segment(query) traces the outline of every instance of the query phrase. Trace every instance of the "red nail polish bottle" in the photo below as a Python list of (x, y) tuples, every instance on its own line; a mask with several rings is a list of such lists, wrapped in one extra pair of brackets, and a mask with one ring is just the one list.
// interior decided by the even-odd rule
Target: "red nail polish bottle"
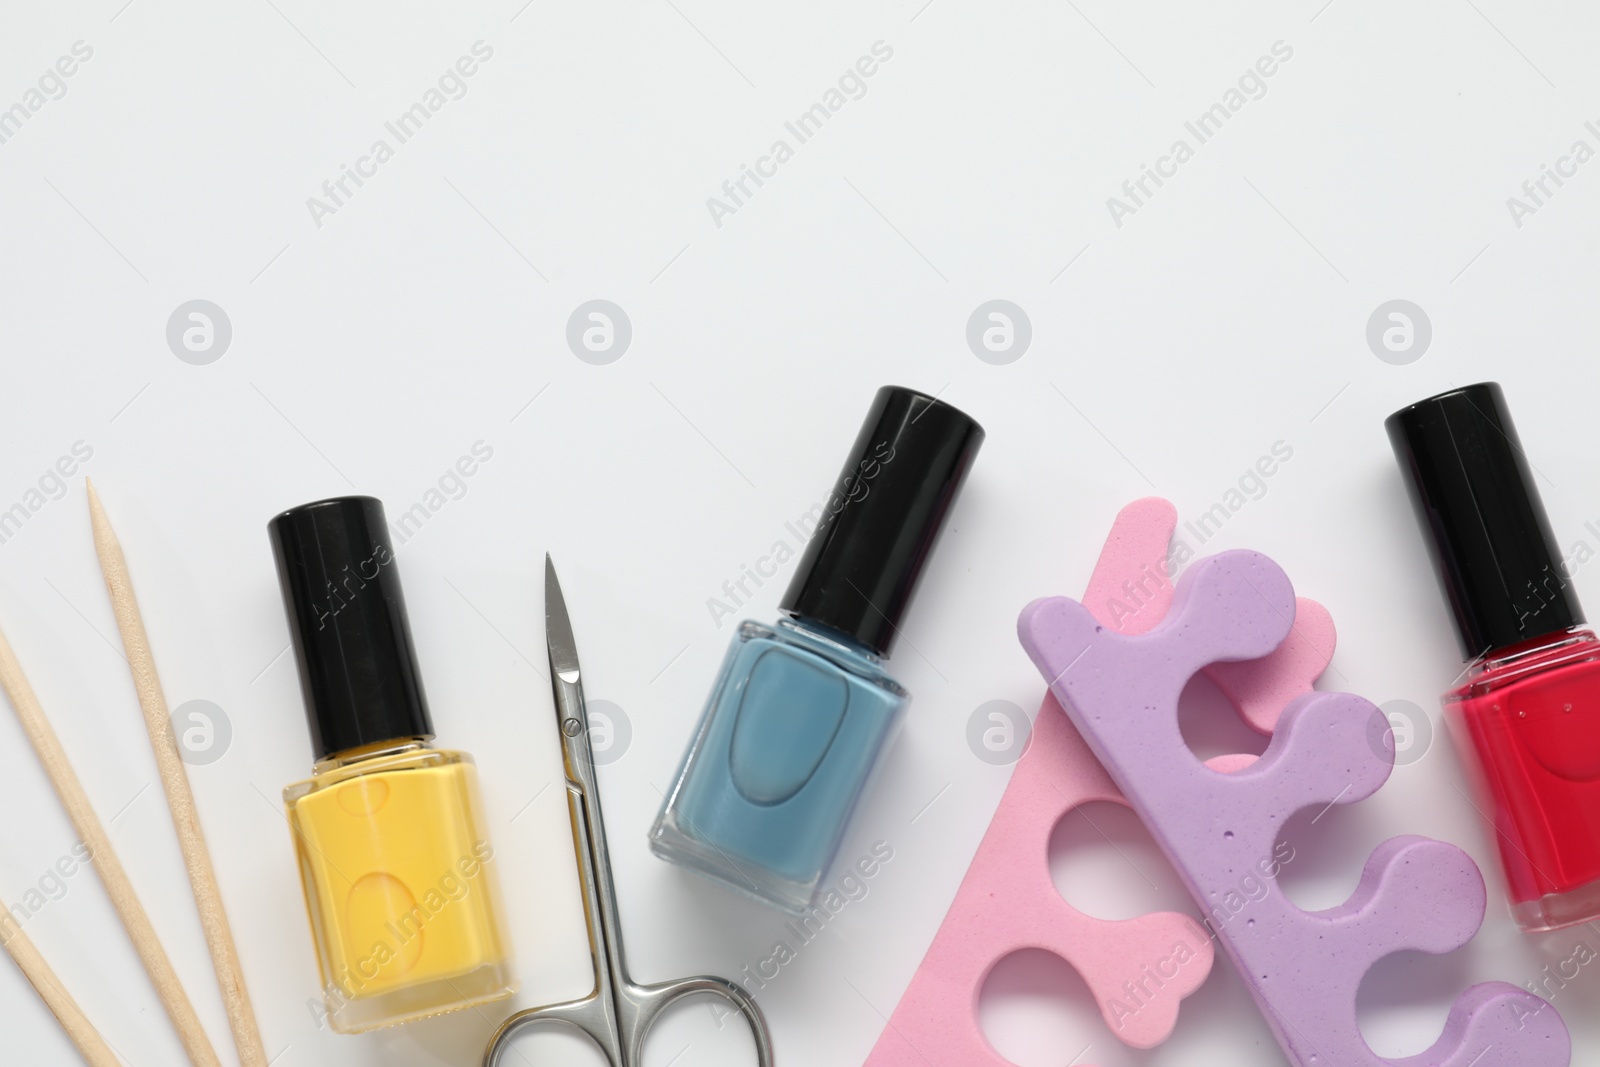
[(1445, 717), (1477, 788), (1480, 811), (1493, 823), (1514, 917), (1525, 932), (1544, 931), (1600, 918), (1600, 641), (1586, 626), (1567, 565), (1557, 547), (1499, 384), (1479, 383), (1430, 397), (1391, 415), (1385, 425), (1401, 466), (1468, 664), (1464, 684), (1444, 694)]

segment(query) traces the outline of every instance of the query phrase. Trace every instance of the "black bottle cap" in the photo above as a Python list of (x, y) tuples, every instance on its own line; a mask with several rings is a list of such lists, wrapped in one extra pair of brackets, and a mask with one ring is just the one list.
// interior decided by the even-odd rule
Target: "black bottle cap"
[(268, 524), (317, 759), (378, 742), (432, 737), (434, 732), (418, 670), (404, 601), (382, 503), (373, 497), (349, 496), (308, 503), (281, 513)]
[(1490, 652), (1584, 624), (1584, 617), (1553, 535), (1499, 383), (1488, 382), (1454, 389), (1411, 405), (1391, 415), (1384, 423), (1401, 467), (1443, 591), (1453, 613), (1464, 658), (1471, 660)]
[(938, 534), (986, 434), (968, 415), (926, 394), (898, 386), (885, 386), (877, 392), (870, 410), (779, 608), (840, 632), (881, 655), (888, 652)]

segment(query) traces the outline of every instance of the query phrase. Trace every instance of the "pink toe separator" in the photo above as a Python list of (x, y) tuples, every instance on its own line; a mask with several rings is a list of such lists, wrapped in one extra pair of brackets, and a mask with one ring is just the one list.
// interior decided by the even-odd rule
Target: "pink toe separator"
[[(1098, 920), (1075, 910), (1061, 898), (1048, 869), (1049, 838), (1061, 817), (1093, 800), (1127, 803), (1048, 691), (1035, 721), (1033, 733), (943, 924), (864, 1067), (1012, 1067), (984, 1037), (977, 1015), (982, 986), (995, 965), (1016, 950), (1036, 948), (1056, 953), (1083, 977), (1115, 1038), (1134, 1048), (1151, 1048), (1171, 1036), (1181, 1002), (1209, 976), (1214, 946), (1205, 928), (1185, 914), (1157, 913), (1125, 921)], [(1087, 587), (1083, 603), (1103, 627), (1127, 635), (1146, 633), (1165, 617), (1173, 599), (1171, 539), (1177, 514), (1170, 502), (1154, 497), (1135, 501), (1119, 512)], [(1288, 701), (1310, 690), (1331, 657), (1335, 634), (1325, 609), (1300, 600), (1295, 634), (1272, 654), (1248, 663), (1226, 663), (1213, 681), (1257, 730), (1270, 732)], [(1254, 756), (1227, 756), (1213, 762), (1231, 770), (1249, 766)]]

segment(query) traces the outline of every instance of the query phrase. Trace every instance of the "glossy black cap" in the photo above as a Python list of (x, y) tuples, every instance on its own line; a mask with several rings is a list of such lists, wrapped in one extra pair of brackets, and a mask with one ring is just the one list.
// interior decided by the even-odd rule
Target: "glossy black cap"
[(270, 521), (269, 528), (317, 760), (343, 751), (380, 742), (432, 737), (434, 732), (417, 666), (408, 619), (382, 502), (372, 497), (354, 496), (317, 501), (288, 510)]
[(898, 386), (884, 386), (877, 393), (834, 489), (822, 507), (820, 520), (779, 607), (787, 613), (822, 624), (849, 637), (881, 655), (888, 652), (939, 533), (986, 434), (968, 415), (926, 394)]
[(1553, 535), (1499, 383), (1473, 384), (1428, 398), (1392, 414), (1384, 423), (1401, 467), (1443, 591), (1453, 613), (1465, 660), (1583, 624), (1584, 617)]

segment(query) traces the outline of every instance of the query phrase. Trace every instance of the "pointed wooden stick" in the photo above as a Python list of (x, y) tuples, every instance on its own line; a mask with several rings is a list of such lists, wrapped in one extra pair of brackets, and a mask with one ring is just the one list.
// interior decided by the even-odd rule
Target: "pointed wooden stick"
[(53, 729), (50, 725), (5, 636), (0, 631), (0, 682), (94, 865), (194, 1067), (221, 1067), (217, 1056), (140, 901)]
[(7, 922), (0, 919), (0, 942), (58, 1021), (89, 1067), (121, 1067), (120, 1061), (65, 988), (34, 945), (18, 926), (7, 934), (2, 931)]
[(268, 1061), (243, 976), (236, 946), (225, 912), (210, 855), (205, 842), (186, 771), (172, 729), (169, 709), (155, 666), (146, 630), (137, 604), (123, 552), (93, 486), (86, 481), (95, 544), (170, 809), (229, 1022), (242, 1067), (268, 1067)]

